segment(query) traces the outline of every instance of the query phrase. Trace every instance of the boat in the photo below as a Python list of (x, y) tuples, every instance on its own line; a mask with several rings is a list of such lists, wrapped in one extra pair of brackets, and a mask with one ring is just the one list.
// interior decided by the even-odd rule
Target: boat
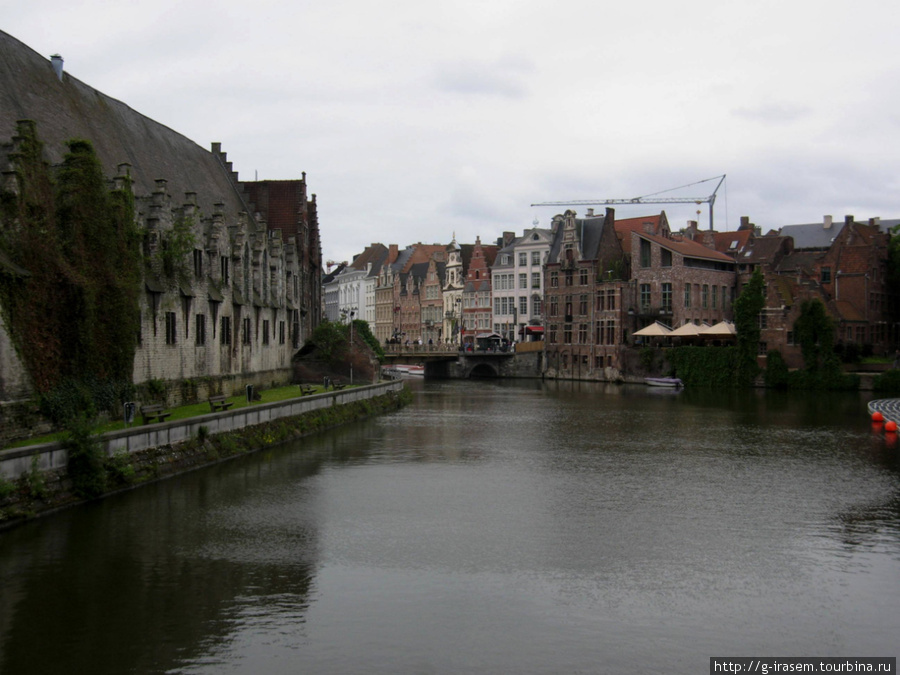
[(424, 377), (425, 371), (425, 367), (422, 365), (405, 365), (397, 364), (389, 368), (384, 369), (386, 375), (389, 370), (391, 375), (402, 377)]
[(656, 378), (648, 377), (643, 379), (648, 386), (658, 387), (675, 388), (680, 388), (684, 386), (682, 381), (677, 378)]

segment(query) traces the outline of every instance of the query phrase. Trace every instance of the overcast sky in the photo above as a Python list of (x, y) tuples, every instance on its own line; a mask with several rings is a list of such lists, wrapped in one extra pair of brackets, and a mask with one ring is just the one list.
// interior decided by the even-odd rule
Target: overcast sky
[[(563, 207), (531, 207), (534, 202), (638, 197), (728, 174), (715, 203), (716, 230), (735, 230), (743, 214), (764, 229), (820, 220), (824, 215), (899, 218), (900, 132), (900, 9), (892, 2), (707, 1), (663, 2), (460, 0), (453, 2), (370, 0), (114, 1), (0, 0), (1, 28), (43, 55), (61, 53), (68, 73), (206, 147), (219, 140), (242, 179), (291, 179), (306, 171), (310, 191), (317, 194), (324, 259), (348, 260), (371, 242), (406, 244), (496, 239), (505, 229), (520, 233), (537, 219), (544, 228)], [(708, 205), (616, 206), (620, 219), (665, 211), (674, 230), (695, 218), (708, 227)], [(717, 183), (713, 181), (659, 196), (708, 197)]]

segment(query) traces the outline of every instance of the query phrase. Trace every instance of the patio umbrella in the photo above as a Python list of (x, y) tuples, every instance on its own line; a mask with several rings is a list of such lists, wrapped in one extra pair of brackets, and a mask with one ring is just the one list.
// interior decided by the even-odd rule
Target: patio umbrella
[(664, 337), (671, 334), (671, 329), (658, 321), (655, 322), (633, 333), (634, 336), (643, 337)]
[(733, 323), (725, 321), (722, 321), (710, 327), (701, 329), (699, 333), (701, 336), (715, 338), (721, 338), (736, 337), (736, 330)]
[(696, 337), (700, 334), (701, 327), (691, 323), (687, 323), (672, 331), (669, 335), (671, 337)]

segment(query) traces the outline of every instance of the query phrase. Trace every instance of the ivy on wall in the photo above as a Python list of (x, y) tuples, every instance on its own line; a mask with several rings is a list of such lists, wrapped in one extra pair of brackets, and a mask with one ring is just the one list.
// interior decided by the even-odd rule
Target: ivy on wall
[(124, 188), (110, 191), (90, 141), (70, 140), (62, 165), (55, 171), (43, 160), (41, 144), (33, 122), (23, 120), (17, 127), (17, 151), (10, 156), (15, 172), (16, 192), (3, 192), (0, 234), (0, 251), (26, 271), (28, 275), (0, 274), (0, 306), (9, 335), (39, 395), (52, 395), (53, 390), (71, 388), (71, 383), (131, 383), (139, 318), (139, 294), (141, 278), (140, 236), (135, 222), (133, 194), (127, 180)]

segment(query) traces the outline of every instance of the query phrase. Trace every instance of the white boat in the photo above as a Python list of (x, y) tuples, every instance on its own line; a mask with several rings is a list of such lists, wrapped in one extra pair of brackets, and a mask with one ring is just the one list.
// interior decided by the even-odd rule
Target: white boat
[(653, 378), (649, 377), (643, 379), (648, 386), (672, 388), (679, 388), (683, 387), (683, 382), (677, 378)]
[(398, 364), (393, 366), (393, 370), (399, 373), (400, 377), (424, 377), (425, 371), (425, 367), (422, 365), (402, 365)]

